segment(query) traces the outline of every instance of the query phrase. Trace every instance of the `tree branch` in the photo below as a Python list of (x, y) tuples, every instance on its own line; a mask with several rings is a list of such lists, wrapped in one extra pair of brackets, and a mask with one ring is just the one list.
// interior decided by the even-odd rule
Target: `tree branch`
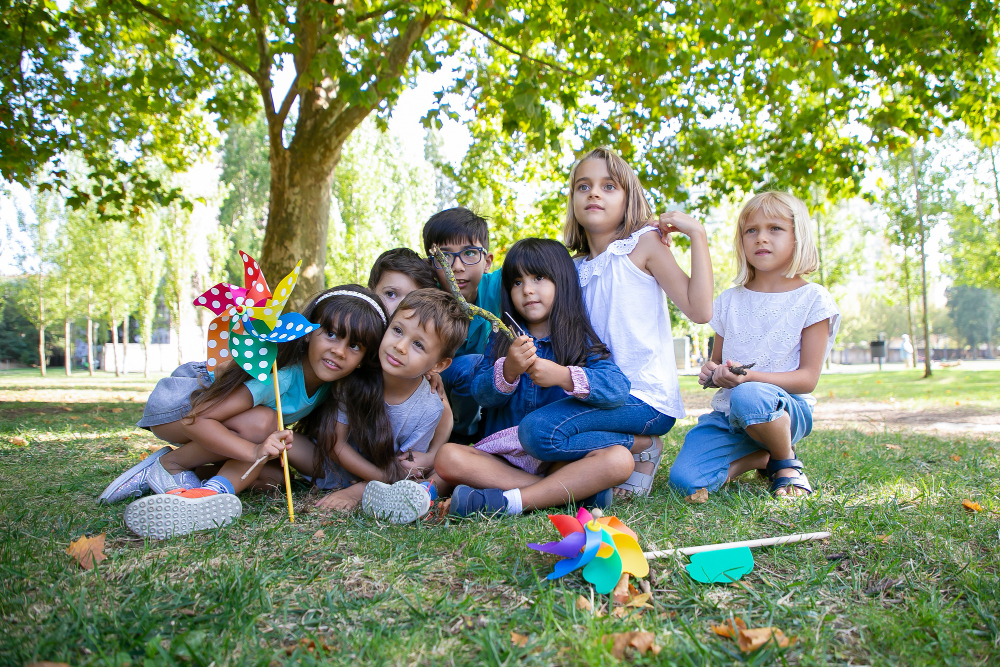
[(400, 0), (400, 1), (392, 3), (366, 13), (359, 15), (355, 19), (358, 24), (371, 19), (379, 17), (407, 4), (409, 4), (410, 0)]
[(271, 95), (272, 84), (270, 79), (271, 63), (269, 50), (258, 6), (256, 0), (247, 0), (247, 6), (255, 36), (259, 61), (257, 82), (262, 94), (264, 110), (269, 122), (275, 119), (274, 101)]
[(576, 73), (553, 63), (538, 59), (530, 56), (507, 45), (474, 25), (456, 17), (450, 16), (443, 16), (441, 18), (461, 25), (481, 35), (501, 48), (521, 58), (534, 62), (547, 68), (555, 69), (571, 75), (576, 75)]
[(145, 5), (137, 0), (128, 0), (133, 7), (167, 25), (177, 29), (189, 37), (192, 41), (202, 44), (247, 74), (260, 85), (259, 75), (252, 70), (248, 65), (244, 63), (226, 49), (212, 40), (201, 35), (196, 31), (179, 20), (171, 19), (155, 9)]

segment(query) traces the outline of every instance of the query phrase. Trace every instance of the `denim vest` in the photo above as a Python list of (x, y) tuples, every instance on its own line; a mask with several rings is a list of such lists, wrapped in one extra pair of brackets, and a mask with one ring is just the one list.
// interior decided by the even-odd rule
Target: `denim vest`
[[(495, 337), (504, 334), (492, 334), (481, 362), (476, 367), (472, 387), (472, 394), (483, 409), (483, 417), (486, 436), (516, 425), (528, 414), (551, 403), (572, 397), (560, 386), (540, 387), (533, 382), (527, 373), (521, 375), (518, 385), (510, 395), (499, 391), (494, 384), (494, 360), (491, 352), (495, 342)], [(584, 368), (591, 392), (583, 402), (597, 408), (608, 409), (621, 406), (629, 395), (631, 382), (610, 358), (602, 360), (592, 356)], [(546, 337), (534, 340), (538, 357), (556, 362), (550, 338)]]

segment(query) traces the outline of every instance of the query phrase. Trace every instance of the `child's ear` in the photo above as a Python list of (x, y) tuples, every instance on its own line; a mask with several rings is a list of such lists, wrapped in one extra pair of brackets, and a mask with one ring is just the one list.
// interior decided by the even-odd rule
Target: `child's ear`
[(449, 367), (452, 363), (453, 359), (449, 357), (445, 357), (432, 367), (429, 372), (437, 373), (439, 374)]
[(485, 257), (486, 266), (484, 272), (489, 272), (493, 262), (494, 256), (493, 254), (488, 252)]

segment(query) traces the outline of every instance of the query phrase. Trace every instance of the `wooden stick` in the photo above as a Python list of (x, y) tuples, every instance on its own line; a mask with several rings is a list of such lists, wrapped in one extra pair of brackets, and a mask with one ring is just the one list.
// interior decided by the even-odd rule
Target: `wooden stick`
[[(294, 522), (294, 513), (289, 470), (287, 455), (287, 450), (282, 449), (282, 463), (284, 471), (284, 476), (286, 495), (290, 522)], [(278, 431), (284, 430), (283, 423), (282, 409), (279, 389), (276, 359), (273, 365), (273, 373), (277, 415), (278, 421)]]
[(249, 475), (261, 462), (265, 461), (267, 457), (266, 456), (260, 458), (256, 460), (252, 466), (241, 476), (241, 480), (245, 480)]
[(666, 557), (676, 554), (689, 555), (702, 552), (744, 547), (750, 548), (794, 543), (824, 539), (831, 536), (831, 532), (815, 532), (743, 541), (701, 546), (645, 552), (644, 557), (648, 560)]

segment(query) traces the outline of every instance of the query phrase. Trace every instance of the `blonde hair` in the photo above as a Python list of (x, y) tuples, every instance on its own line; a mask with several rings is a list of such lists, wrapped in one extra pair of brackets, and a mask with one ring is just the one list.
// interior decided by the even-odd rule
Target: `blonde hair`
[(569, 177), (569, 189), (566, 214), (563, 231), (563, 242), (570, 251), (574, 251), (578, 254), (588, 254), (590, 250), (585, 231), (575, 218), (573, 200), (577, 170), (584, 161), (592, 159), (603, 160), (613, 182), (625, 191), (626, 201), (624, 217), (617, 230), (616, 240), (624, 239), (645, 225), (654, 213), (646, 198), (644, 190), (634, 170), (612, 149), (605, 147), (600, 147), (589, 152), (574, 164)]
[(737, 276), (732, 283), (741, 287), (755, 278), (755, 270), (747, 260), (743, 246), (743, 234), (746, 224), (753, 215), (760, 212), (769, 217), (784, 219), (793, 222), (794, 250), (792, 260), (784, 276), (790, 278), (816, 271), (819, 266), (818, 252), (815, 244), (808, 210), (804, 202), (790, 194), (782, 192), (764, 192), (756, 195), (746, 202), (739, 213), (734, 240), (734, 252)]

